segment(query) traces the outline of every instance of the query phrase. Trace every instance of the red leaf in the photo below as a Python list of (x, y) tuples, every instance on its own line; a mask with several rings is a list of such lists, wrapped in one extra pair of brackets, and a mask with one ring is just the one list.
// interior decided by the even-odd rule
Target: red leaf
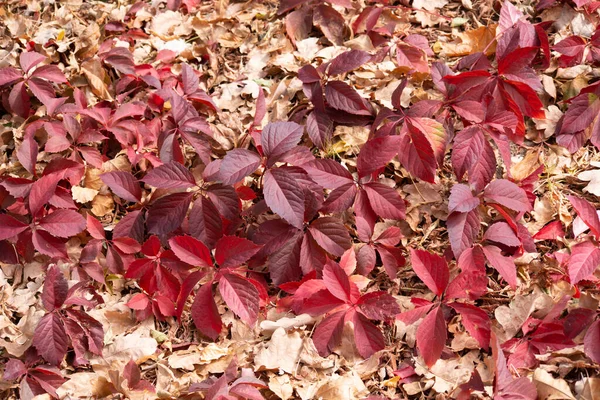
[(491, 181), (496, 169), (496, 158), (493, 150), (480, 128), (476, 126), (471, 126), (459, 132), (454, 139), (451, 159), (453, 168), (458, 180), (462, 180), (465, 174), (468, 172), (470, 182), (475, 190), (479, 192)]
[(504, 179), (499, 179), (493, 181), (487, 185), (484, 191), (484, 199), (495, 202), (512, 210), (523, 212), (531, 211), (532, 207), (525, 191), (514, 183)]
[(287, 171), (289, 167), (279, 167), (267, 171), (263, 176), (264, 187), (263, 192), (265, 201), (270, 209), (296, 228), (301, 229), (304, 221), (305, 203), (305, 199), (304, 192), (296, 180)]
[(371, 60), (372, 56), (366, 52), (361, 50), (350, 50), (339, 55), (332, 60), (327, 71), (328, 75), (336, 75), (345, 73), (353, 70), (358, 68)]
[(327, 290), (337, 298), (348, 304), (352, 303), (355, 297), (352, 292), (352, 285), (347, 274), (345, 272), (336, 262), (327, 262), (323, 269), (323, 280), (327, 288)]
[(355, 201), (356, 195), (358, 190), (356, 184), (352, 182), (334, 189), (329, 195), (323, 205), (320, 211), (324, 213), (331, 213), (342, 212), (350, 208)]
[(307, 132), (310, 139), (318, 148), (323, 149), (331, 142), (333, 134), (333, 122), (328, 115), (315, 109), (307, 118), (306, 127)]
[(300, 279), (302, 271), (299, 264), (300, 262), (301, 246), (303, 242), (303, 235), (298, 235), (288, 241), (278, 250), (270, 255), (267, 264), (270, 276), (274, 284), (278, 286), (282, 284)]
[(225, 274), (220, 278), (218, 286), (221, 295), (229, 308), (241, 319), (252, 327), (256, 322), (259, 309), (259, 302), (260, 300), (258, 291), (255, 286), (240, 276), (232, 274)]
[(187, 168), (178, 162), (171, 161), (170, 163), (162, 165), (150, 171), (142, 180), (145, 183), (158, 188), (165, 189), (187, 189), (196, 186), (195, 178)]
[(410, 173), (423, 180), (428, 182), (433, 183), (435, 179), (435, 172), (437, 164), (434, 150), (430, 141), (425, 133), (407, 121), (402, 127), (401, 134), (402, 141), (400, 145), (400, 151), (398, 154), (399, 159), (402, 164)]
[(357, 168), (359, 173), (359, 177), (363, 177), (376, 171), (385, 166), (398, 152), (402, 138), (399, 136), (384, 136), (372, 139), (368, 141), (363, 145), (357, 158)]
[(592, 275), (600, 264), (600, 250), (594, 243), (587, 241), (582, 243), (577, 244), (571, 248), (571, 255), (568, 262), (568, 270), (571, 283), (574, 285), (580, 281), (586, 279)]
[(451, 213), (456, 211), (464, 213), (472, 210), (478, 207), (480, 203), (480, 199), (472, 195), (471, 189), (467, 186), (463, 184), (454, 184), (452, 187), (451, 192), (449, 197), (448, 210)]
[(49, 233), (41, 230), (34, 230), (32, 233), (32, 242), (35, 248), (41, 253), (48, 256), (53, 257), (67, 257), (67, 252), (65, 244), (62, 240), (57, 238), (53, 236)]
[(324, 188), (329, 189), (335, 189), (355, 182), (349, 170), (339, 163), (331, 159), (316, 159), (314, 160), (301, 166), (310, 176), (312, 180)]
[(191, 308), (191, 314), (195, 325), (200, 331), (204, 335), (214, 340), (217, 339), (222, 329), (222, 322), (216, 305), (214, 299), (212, 289), (212, 283), (207, 283), (200, 287), (196, 295)]
[(382, 291), (368, 292), (360, 298), (357, 304), (358, 304), (362, 313), (369, 319), (380, 320), (392, 319), (401, 312), (399, 305), (395, 298), (391, 295)]
[(600, 364), (600, 320), (596, 320), (595, 322), (591, 324), (584, 338), (584, 349), (585, 355), (591, 359), (594, 363)]
[(315, 279), (311, 279), (304, 282), (295, 292), (292, 301), (292, 310), (297, 314), (306, 313), (314, 316), (318, 316), (329, 312), (345, 304), (344, 301), (337, 298), (329, 291), (324, 281)]
[(57, 185), (61, 178), (58, 174), (54, 173), (42, 177), (33, 184), (28, 198), (31, 215), (35, 216), (52, 197), (56, 190)]
[(368, 102), (357, 93), (352, 87), (345, 83), (340, 81), (329, 81), (325, 87), (325, 97), (330, 107), (339, 110), (347, 112), (354, 115), (361, 115), (370, 116), (372, 112)]
[(201, 266), (212, 267), (213, 264), (211, 255), (209, 250), (201, 241), (189, 236), (177, 236), (169, 239), (169, 244), (171, 249), (180, 260), (194, 266)]
[(201, 195), (195, 202), (189, 216), (189, 230), (190, 234), (198, 239), (205, 244), (208, 248), (212, 249), (223, 234), (222, 220), (217, 209), (211, 200)]
[(176, 193), (162, 197), (152, 204), (149, 210), (146, 223), (150, 233), (161, 235), (169, 233), (180, 227), (188, 211), (194, 193), (187, 193)]
[(68, 346), (68, 342), (63, 323), (60, 317), (57, 313), (48, 313), (39, 322), (34, 332), (33, 341), (33, 345), (42, 357), (51, 364), (58, 365), (62, 362), (67, 352)]
[(487, 240), (503, 244), (510, 247), (517, 247), (521, 245), (521, 242), (507, 222), (500, 221), (490, 225), (484, 234), (484, 239)]
[(478, 210), (475, 209), (467, 213), (463, 213), (455, 212), (449, 215), (446, 222), (451, 246), (454, 254), (455, 258), (459, 258), (463, 251), (469, 248), (473, 245), (475, 239), (478, 235), (480, 230), (480, 218)]
[(224, 236), (216, 243), (215, 260), (219, 266), (225, 268), (236, 267), (245, 263), (260, 250), (262, 246), (256, 244), (247, 239), (234, 236)]
[[(464, 299), (477, 300), (484, 294), (487, 292), (487, 278), (484, 267), (484, 261), (482, 256), (482, 269), (464, 270), (451, 281), (446, 290), (446, 298), (455, 299)], [(472, 249), (462, 252), (461, 259), (462, 259)]]
[(58, 237), (67, 238), (76, 235), (81, 232), (86, 228), (86, 220), (78, 213), (76, 211), (63, 209), (58, 209), (56, 210), (39, 221), (39, 226), (53, 235)]
[(558, 221), (553, 221), (549, 223), (540, 229), (533, 237), (534, 240), (554, 240), (560, 237), (564, 237), (565, 233), (561, 222), (557, 220)]
[(262, 131), (261, 139), (261, 143), (263, 151), (268, 160), (268, 166), (271, 166), (284, 154), (295, 147), (301, 139), (303, 134), (304, 129), (303, 126), (293, 122), (274, 122), (266, 125)]
[(560, 134), (574, 134), (583, 130), (590, 126), (600, 112), (600, 101), (598, 93), (598, 86), (596, 86), (587, 88), (578, 95), (570, 100), (570, 105), (566, 112), (559, 131)]
[(379, 329), (363, 315), (359, 312), (355, 312), (352, 319), (354, 327), (354, 335), (357, 348), (360, 355), (364, 358), (368, 358), (375, 353), (385, 348), (385, 340), (383, 335)]
[(425, 317), (417, 329), (416, 338), (417, 347), (427, 366), (432, 367), (440, 357), (445, 345), (447, 337), (447, 329), (446, 324), (441, 307), (438, 306)]
[(68, 290), (68, 285), (67, 281), (59, 268), (55, 266), (51, 266), (47, 271), (42, 295), (42, 299), (44, 306), (48, 311), (52, 311), (61, 307), (67, 298)]
[(492, 353), (496, 368), (495, 373), (496, 377), (494, 385), (494, 399), (503, 400), (523, 399), (524, 400), (537, 400), (537, 391), (535, 385), (525, 377), (514, 379), (511, 374), (507, 366), (505, 357), (502, 349), (494, 333), (491, 333), (491, 341)]
[(362, 185), (367, 195), (370, 204), (375, 213), (381, 218), (388, 219), (402, 220), (406, 218), (405, 211), (405, 204), (403, 200), (395, 189), (378, 182), (372, 182)]
[(491, 328), (491, 324), (487, 313), (483, 310), (475, 306), (470, 304), (453, 302), (448, 304), (462, 316), (462, 322), (465, 327), (471, 336), (476, 339), (482, 348), (487, 351), (490, 342)]
[(86, 214), (86, 219), (87, 231), (94, 239), (103, 240), (106, 238), (104, 228), (101, 222), (90, 214)]
[(145, 310), (150, 304), (150, 300), (148, 296), (146, 294), (142, 293), (138, 293), (133, 296), (130, 299), (126, 304), (126, 306), (132, 309), (137, 310)]
[(131, 173), (123, 171), (114, 171), (100, 175), (101, 180), (118, 196), (130, 202), (138, 203), (142, 197), (142, 191), (136, 178)]
[(331, 217), (323, 217), (317, 219), (310, 225), (309, 230), (315, 240), (324, 250), (337, 257), (342, 256), (345, 251), (351, 247), (352, 241), (347, 229), (339, 219)]
[(336, 45), (341, 46), (346, 35), (346, 29), (344, 17), (332, 7), (324, 4), (321, 4), (313, 8), (313, 22), (314, 26), (320, 29), (328, 40)]
[(514, 290), (517, 286), (517, 280), (516, 267), (514, 261), (511, 257), (504, 256), (499, 248), (494, 246), (484, 246), (482, 249), (489, 264), (499, 272), (502, 278), (504, 278)]
[(28, 229), (29, 225), (22, 222), (16, 219), (9, 215), (5, 214), (0, 214), (0, 240), (9, 239)]
[(227, 152), (220, 165), (220, 178), (224, 184), (228, 185), (235, 184), (258, 169), (261, 163), (261, 158), (255, 153), (246, 149), (237, 148)]
[(32, 135), (26, 135), (17, 150), (17, 158), (26, 170), (35, 176), (35, 167), (39, 150), (38, 145)]
[(444, 258), (436, 254), (433, 254), (427, 251), (410, 249), (410, 256), (413, 269), (417, 275), (427, 286), (431, 290), (439, 297), (442, 295), (448, 284), (449, 278), (449, 271), (448, 266)]
[(578, 215), (589, 228), (596, 237), (600, 237), (600, 220), (598, 216), (595, 208), (587, 201), (583, 199), (578, 198), (574, 196), (568, 196), (568, 199), (571, 203)]
[(344, 324), (345, 311), (339, 311), (326, 317), (316, 328), (312, 337), (313, 342), (320, 356), (327, 357), (339, 344), (341, 342)]

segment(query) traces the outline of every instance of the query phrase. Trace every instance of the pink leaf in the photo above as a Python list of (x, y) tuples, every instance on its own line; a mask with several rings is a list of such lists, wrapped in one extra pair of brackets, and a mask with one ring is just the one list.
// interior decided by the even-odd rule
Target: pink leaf
[(484, 191), (484, 195), (485, 199), (499, 204), (513, 210), (523, 212), (531, 211), (532, 207), (525, 191), (514, 183), (504, 179), (499, 179), (493, 181), (487, 185)]
[(403, 200), (395, 189), (378, 182), (372, 182), (362, 185), (367, 195), (370, 204), (372, 208), (379, 217), (386, 219), (402, 220), (406, 218), (405, 211), (405, 204)]
[(446, 324), (441, 307), (438, 306), (425, 317), (417, 329), (416, 338), (417, 347), (427, 366), (432, 367), (440, 357), (445, 345), (447, 337), (447, 329)]
[(600, 320), (597, 320), (591, 324), (584, 338), (584, 349), (585, 355), (591, 359), (594, 363), (600, 364)]
[(600, 250), (597, 245), (596, 245), (591, 242), (587, 241), (574, 245), (576, 246), (571, 247), (571, 255), (568, 262), (568, 270), (571, 283), (574, 285), (580, 281), (586, 279), (592, 275), (600, 264)]
[(53, 235), (59, 237), (66, 238), (74, 236), (83, 231), (86, 227), (86, 221), (80, 214), (73, 210), (61, 209), (56, 210), (39, 221), (39, 226)]
[(180, 227), (188, 211), (194, 193), (185, 193), (176, 193), (162, 197), (152, 204), (149, 210), (146, 223), (150, 233), (161, 235), (169, 233)]
[(366, 52), (361, 50), (350, 50), (343, 53), (334, 58), (331, 62), (328, 69), (328, 75), (336, 75), (345, 73), (353, 70), (358, 68), (371, 60), (372, 56)]
[(357, 168), (359, 173), (359, 177), (363, 177), (376, 171), (388, 164), (390, 161), (398, 152), (402, 138), (398, 136), (385, 136), (372, 139), (368, 141), (363, 145), (357, 158)]
[(500, 221), (490, 225), (484, 234), (484, 239), (487, 240), (503, 244), (510, 247), (517, 247), (521, 245), (521, 242), (507, 222)]
[(360, 355), (364, 358), (368, 358), (375, 353), (385, 348), (385, 340), (383, 335), (379, 329), (363, 315), (359, 312), (355, 312), (352, 319), (354, 327), (354, 335), (357, 348)]
[(24, 78), (19, 71), (12, 67), (5, 67), (0, 69), (0, 87), (7, 85), (10, 85)]
[(316, 242), (325, 250), (336, 257), (340, 257), (345, 251), (351, 247), (352, 243), (350, 236), (347, 229), (339, 219), (331, 217), (324, 217), (316, 219), (310, 226), (309, 230)]
[(29, 52), (23, 52), (20, 57), (19, 60), (20, 65), (24, 72), (27, 73), (35, 66), (45, 60), (47, 58), (41, 54), (34, 51)]
[(260, 250), (262, 246), (256, 244), (247, 239), (234, 236), (224, 236), (216, 243), (215, 260), (219, 266), (225, 268), (236, 267), (245, 263)]
[(357, 93), (352, 87), (345, 83), (340, 81), (329, 81), (325, 87), (325, 97), (328, 103), (332, 108), (350, 113), (349, 114), (370, 116), (372, 112), (368, 102)]
[(600, 220), (598, 216), (595, 208), (587, 201), (583, 199), (578, 198), (574, 196), (569, 196), (568, 198), (578, 215), (589, 228), (596, 237), (600, 237)]
[(327, 262), (323, 269), (323, 280), (327, 288), (327, 290), (337, 298), (348, 304), (351, 304), (353, 299), (352, 288), (352, 284), (345, 272), (336, 262)]
[(214, 340), (217, 339), (222, 329), (222, 323), (214, 298), (212, 290), (212, 283), (207, 283), (200, 287), (196, 295), (191, 308), (191, 313), (195, 326), (199, 329), (201, 333)]
[(94, 239), (103, 240), (106, 238), (104, 228), (101, 222), (90, 214), (87, 214), (86, 217), (87, 231)]
[(471, 336), (476, 339), (482, 348), (487, 351), (490, 342), (491, 328), (491, 324), (487, 313), (483, 310), (475, 306), (470, 304), (453, 302), (448, 304), (462, 316), (462, 322), (465, 327)]
[(482, 248), (488, 262), (492, 267), (498, 271), (502, 278), (504, 278), (514, 290), (517, 286), (517, 280), (516, 267), (514, 261), (511, 257), (504, 256), (499, 248), (495, 246), (485, 246)]
[(9, 239), (28, 229), (29, 225), (22, 222), (16, 219), (9, 215), (5, 214), (0, 214), (0, 241), (2, 240)]
[(118, 196), (128, 201), (136, 203), (140, 201), (142, 196), (142, 191), (136, 178), (131, 173), (123, 171), (114, 171), (100, 175), (101, 180)]
[(47, 80), (53, 83), (67, 83), (67, 80), (63, 72), (55, 65), (43, 65), (34, 71), (31, 76), (33, 77), (42, 78)]
[(460, 257), (461, 253), (472, 246), (476, 237), (478, 236), (480, 229), (480, 218), (478, 209), (475, 209), (467, 213), (463, 213), (455, 212), (449, 215), (446, 222), (451, 246), (454, 254), (456, 258)]
[(305, 202), (304, 204), (305, 197), (304, 192), (296, 180), (287, 171), (288, 167), (279, 167), (267, 171), (263, 176), (264, 184), (263, 192), (266, 203), (270, 209), (296, 228), (301, 229), (303, 225), (304, 220)]
[(45, 360), (54, 365), (59, 365), (66, 355), (68, 347), (68, 340), (65, 332), (63, 323), (58, 313), (48, 313), (39, 322), (34, 332), (33, 341), (33, 345)]
[(167, 164), (164, 164), (152, 170), (142, 179), (145, 183), (158, 188), (165, 189), (187, 189), (196, 186), (196, 182), (194, 177), (186, 167), (179, 163), (173, 161)]
[(195, 266), (201, 266), (212, 267), (212, 258), (209, 250), (201, 241), (189, 236), (176, 236), (169, 239), (169, 245), (177, 257), (182, 261)]
[(448, 210), (451, 213), (456, 211), (464, 213), (472, 210), (478, 207), (480, 203), (480, 200), (472, 194), (471, 189), (467, 185), (461, 184), (454, 184), (452, 187), (451, 192), (449, 197)]
[(221, 294), (228, 307), (241, 319), (252, 327), (256, 322), (259, 309), (259, 293), (255, 286), (240, 276), (232, 274), (224, 274), (219, 281), (218, 287)]
[(258, 169), (261, 163), (261, 158), (255, 153), (249, 150), (240, 148), (236, 149), (233, 149), (227, 152), (220, 165), (220, 178), (225, 185), (235, 184)]
[(436, 254), (433, 254), (427, 251), (410, 249), (410, 256), (413, 269), (417, 275), (427, 286), (431, 290), (435, 293), (438, 297), (442, 295), (448, 284), (449, 278), (449, 271), (448, 266), (444, 258)]
[(42, 295), (42, 300), (45, 308), (49, 311), (53, 311), (61, 307), (67, 298), (68, 288), (68, 283), (60, 269), (53, 265), (48, 269), (44, 283), (44, 287)]
[(295, 147), (301, 139), (303, 134), (304, 128), (299, 124), (292, 122), (274, 122), (266, 125), (262, 132), (261, 139), (261, 143), (265, 156), (269, 159), (268, 166), (272, 165), (284, 154)]
[(313, 342), (319, 354), (323, 357), (327, 357), (339, 344), (341, 342), (344, 324), (345, 311), (339, 311), (326, 317), (316, 328), (312, 337)]

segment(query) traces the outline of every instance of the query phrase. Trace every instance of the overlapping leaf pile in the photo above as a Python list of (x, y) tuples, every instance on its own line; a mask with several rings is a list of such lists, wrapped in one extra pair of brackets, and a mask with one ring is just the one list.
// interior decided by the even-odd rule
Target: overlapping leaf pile
[[(414, 1), (411, 7), (391, 1), (307, 0), (238, 3), (171, 0), (127, 5), (32, 4), (10, 3), (0, 10), (6, 18), (0, 68), (2, 166), (0, 170), (0, 282), (6, 301), (0, 319), (4, 391), (9, 396), (174, 398), (202, 396), (209, 399), (316, 398), (333, 399), (431, 397), (516, 399), (589, 397), (599, 392), (600, 326), (598, 287), (600, 223), (596, 196), (583, 196), (582, 183), (571, 176), (599, 158), (594, 147), (600, 146), (600, 108), (598, 3), (592, 1), (483, 4)], [(588, 191), (594, 193), (594, 171), (587, 171)], [(487, 25), (475, 28), (477, 16), (468, 9), (478, 10)]]

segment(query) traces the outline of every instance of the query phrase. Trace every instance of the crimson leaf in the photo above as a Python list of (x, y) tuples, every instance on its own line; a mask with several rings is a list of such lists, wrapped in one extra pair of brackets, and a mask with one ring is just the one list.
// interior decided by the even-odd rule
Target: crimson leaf
[(410, 256), (413, 269), (417, 275), (427, 286), (433, 292), (438, 296), (442, 295), (448, 284), (449, 278), (449, 271), (448, 266), (444, 258), (436, 254), (433, 254), (427, 251), (410, 249)]
[(447, 335), (447, 329), (446, 324), (441, 307), (437, 306), (425, 317), (417, 329), (416, 338), (417, 347), (427, 366), (430, 367), (434, 365), (441, 355), (446, 343)]
[(120, 197), (131, 202), (139, 202), (142, 196), (142, 192), (137, 180), (131, 173), (124, 171), (112, 171), (114, 172), (103, 173), (100, 177), (103, 182), (116, 194)]
[(196, 185), (195, 179), (189, 170), (180, 163), (173, 161), (167, 164), (164, 164), (150, 171), (142, 180), (146, 183), (152, 186), (163, 189), (184, 189), (192, 187)]
[(288, 174), (286, 166), (267, 170), (263, 177), (264, 181), (264, 188), (263, 192), (266, 204), (276, 213), (289, 223), (299, 229), (301, 229), (304, 221), (305, 203), (305, 199), (304, 192), (296, 180)]

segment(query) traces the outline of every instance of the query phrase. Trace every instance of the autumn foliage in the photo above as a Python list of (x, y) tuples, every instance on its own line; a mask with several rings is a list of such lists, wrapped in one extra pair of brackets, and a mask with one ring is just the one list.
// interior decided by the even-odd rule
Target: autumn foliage
[[(92, 53), (62, 52), (58, 37), (41, 44), (22, 35), (11, 55), (0, 59), (3, 164), (0, 168), (0, 283), (11, 300), (0, 324), (4, 389), (28, 398), (45, 393), (55, 398), (78, 396), (76, 383), (85, 373), (94, 375), (92, 396), (148, 396), (223, 399), (297, 398), (406, 398), (414, 395), (505, 399), (574, 398), (599, 391), (600, 323), (598, 288), (600, 221), (597, 196), (581, 192), (582, 185), (559, 185), (548, 153), (590, 161), (600, 147), (600, 82), (580, 76), (600, 65), (599, 3), (587, 1), (541, 1), (537, 4), (493, 3), (498, 15), (488, 15), (488, 24), (443, 42), (406, 29), (411, 14), (444, 17), (444, 10), (422, 13), (421, 2), (283, 0), (277, 4), (210, 4), (191, 0), (128, 4), (103, 23), (101, 39)], [(256, 21), (267, 19), (299, 60), (291, 70), (276, 62), (290, 62), (283, 52), (273, 65), (252, 53), (247, 66), (258, 64), (261, 75), (233, 82), (249, 87), (238, 106), (230, 106), (210, 70), (219, 66), (217, 53), (231, 45), (203, 39), (205, 25), (254, 7)], [(259, 354), (287, 346), (275, 340), (282, 335), (292, 343), (302, 337), (294, 373)], [(171, 43), (159, 24), (171, 24), (168, 34), (198, 40), (196, 53), (165, 48), (140, 55), (147, 40)], [(326, 386), (306, 389), (303, 363), (331, 378), (333, 373), (354, 389), (343, 395)], [(570, 28), (568, 37), (551, 17), (566, 9), (586, 20), (594, 29)], [(370, 71), (385, 82), (385, 94), (368, 92)], [(557, 89), (552, 82), (568, 69), (579, 77)], [(324, 46), (319, 56), (308, 57), (310, 46)], [(34, 301), (15, 301), (19, 291)], [(190, 361), (181, 361), (185, 354), (203, 354)], [(68, 53), (81, 69), (69, 68)], [(234, 110), (247, 100), (246, 114)], [(286, 382), (273, 371), (291, 374)], [(19, 4), (0, 10), (14, 13)], [(261, 343), (254, 350), (241, 343)]]

